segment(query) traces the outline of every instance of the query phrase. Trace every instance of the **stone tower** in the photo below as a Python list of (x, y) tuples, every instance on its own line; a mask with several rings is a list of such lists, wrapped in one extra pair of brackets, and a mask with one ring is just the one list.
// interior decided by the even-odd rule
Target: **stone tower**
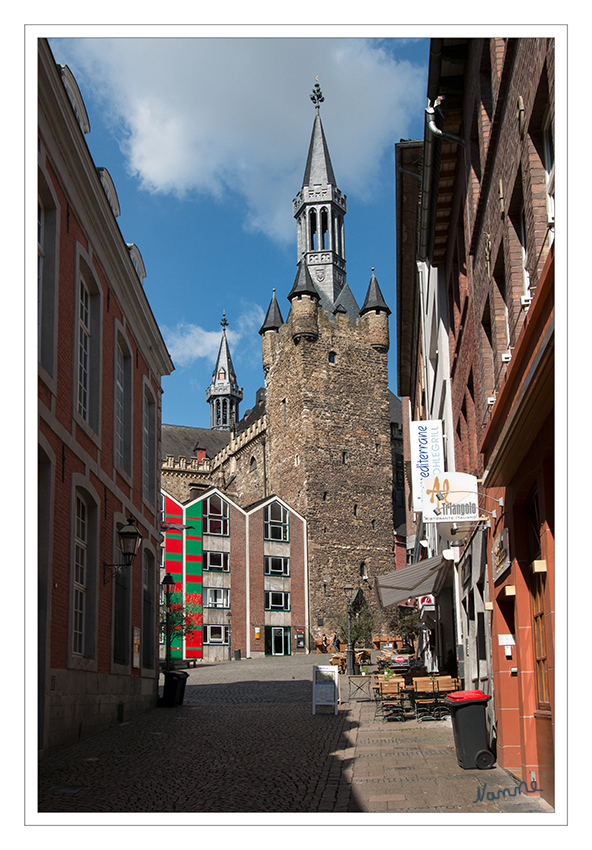
[(243, 397), (243, 389), (238, 387), (226, 336), (226, 328), (228, 324), (224, 311), (221, 323), (222, 329), (222, 337), (215, 367), (212, 376), (212, 382), (206, 391), (206, 400), (210, 405), (211, 412), (210, 421), (210, 427), (215, 430), (230, 431), (232, 424), (237, 422), (239, 418), (239, 404)]
[[(288, 295), (291, 310), (284, 323), (274, 293), (261, 333), (266, 395), (266, 445), (268, 489), (287, 501), (308, 520), (310, 622), (314, 638), (332, 631), (347, 609), (343, 587), (348, 580), (357, 586), (364, 576), (371, 578), (394, 569), (393, 489), (387, 360), (389, 344), (388, 320), (389, 312), (373, 270), (361, 311), (345, 279), (344, 198), (337, 186), (320, 118), (321, 92), (317, 85), (313, 94), (316, 112), (302, 189), (293, 203), (297, 226), (299, 259), (294, 283)], [(368, 600), (374, 599), (369, 584), (362, 583)]]

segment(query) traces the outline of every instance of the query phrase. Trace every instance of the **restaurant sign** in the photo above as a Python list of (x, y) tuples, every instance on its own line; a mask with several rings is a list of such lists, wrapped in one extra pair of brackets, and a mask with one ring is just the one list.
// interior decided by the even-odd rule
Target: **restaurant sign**
[(422, 508), (424, 521), (444, 523), (473, 523), (479, 519), (479, 510), (477, 484), (476, 477), (465, 473), (453, 472), (446, 472), (439, 475), (433, 475), (422, 480), (423, 492)]
[(423, 496), (422, 491), (422, 482), (431, 476), (443, 475), (444, 469), (444, 459), (442, 429), (442, 423), (439, 419), (429, 421), (411, 421), (410, 427), (411, 483), (412, 487), (413, 507), (414, 512), (421, 512)]

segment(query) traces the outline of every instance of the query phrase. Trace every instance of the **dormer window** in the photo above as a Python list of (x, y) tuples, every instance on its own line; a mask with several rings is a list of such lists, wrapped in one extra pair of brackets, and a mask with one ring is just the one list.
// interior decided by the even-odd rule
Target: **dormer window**
[(106, 195), (112, 210), (115, 217), (119, 217), (120, 213), (120, 210), (117, 193), (112, 179), (107, 169), (103, 167), (98, 167), (97, 172)]
[(137, 274), (142, 283), (146, 276), (146, 272), (142, 257), (138, 247), (133, 243), (128, 243), (127, 245), (132, 263)]
[(90, 125), (83, 99), (74, 76), (67, 65), (60, 65), (59, 67), (63, 83), (78, 123), (83, 133), (87, 135), (90, 131)]
[(226, 373), (224, 369), (220, 369), (219, 373), (218, 374), (218, 380), (223, 381), (225, 381), (226, 377)]

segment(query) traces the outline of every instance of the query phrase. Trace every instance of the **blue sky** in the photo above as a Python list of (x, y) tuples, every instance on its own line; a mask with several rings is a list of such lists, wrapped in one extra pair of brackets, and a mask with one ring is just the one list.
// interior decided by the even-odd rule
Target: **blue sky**
[(422, 138), (429, 39), (295, 38), (49, 38), (56, 62), (69, 65), (79, 85), (89, 115), (91, 131), (86, 138), (96, 165), (108, 168), (116, 187), (122, 212), (118, 220), (125, 241), (138, 244), (146, 267), (145, 291), (176, 368), (163, 382), (163, 423), (209, 427), (209, 410), (205, 397), (219, 345), (223, 310), (229, 323), (227, 334), (239, 384), (245, 390), (240, 415), (253, 405), (257, 388), (264, 385), (259, 333), (274, 287), (285, 320), (289, 310), (287, 298), (296, 274), (296, 228), (291, 203), (301, 186), (315, 111), (309, 97), (317, 76), (325, 98), (320, 111), (338, 186), (349, 198), (345, 221), (347, 280), (361, 306), (373, 268), (391, 311), (390, 388), (397, 393), (396, 372), (394, 144), (402, 138)]

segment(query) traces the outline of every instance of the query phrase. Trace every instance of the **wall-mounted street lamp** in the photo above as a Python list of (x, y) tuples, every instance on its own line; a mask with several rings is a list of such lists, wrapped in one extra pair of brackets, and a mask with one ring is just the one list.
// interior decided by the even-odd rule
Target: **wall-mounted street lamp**
[(107, 564), (103, 561), (103, 585), (115, 575), (132, 565), (134, 558), (138, 552), (142, 538), (133, 518), (130, 516), (126, 525), (118, 530), (119, 544), (123, 559), (123, 564)]
[(347, 601), (347, 603), (348, 638), (346, 656), (346, 675), (354, 675), (354, 652), (351, 639), (351, 605), (354, 588), (351, 582), (347, 582), (344, 587), (344, 591)]
[(231, 644), (232, 646), (231, 631), (231, 612), (229, 611), (226, 616), (228, 621), (228, 660), (231, 661), (232, 659), (232, 651)]
[(170, 671), (171, 642), (170, 619), (170, 597), (175, 585), (175, 581), (171, 575), (167, 573), (164, 578), (162, 584), (165, 594), (165, 609), (166, 649), (166, 672)]

